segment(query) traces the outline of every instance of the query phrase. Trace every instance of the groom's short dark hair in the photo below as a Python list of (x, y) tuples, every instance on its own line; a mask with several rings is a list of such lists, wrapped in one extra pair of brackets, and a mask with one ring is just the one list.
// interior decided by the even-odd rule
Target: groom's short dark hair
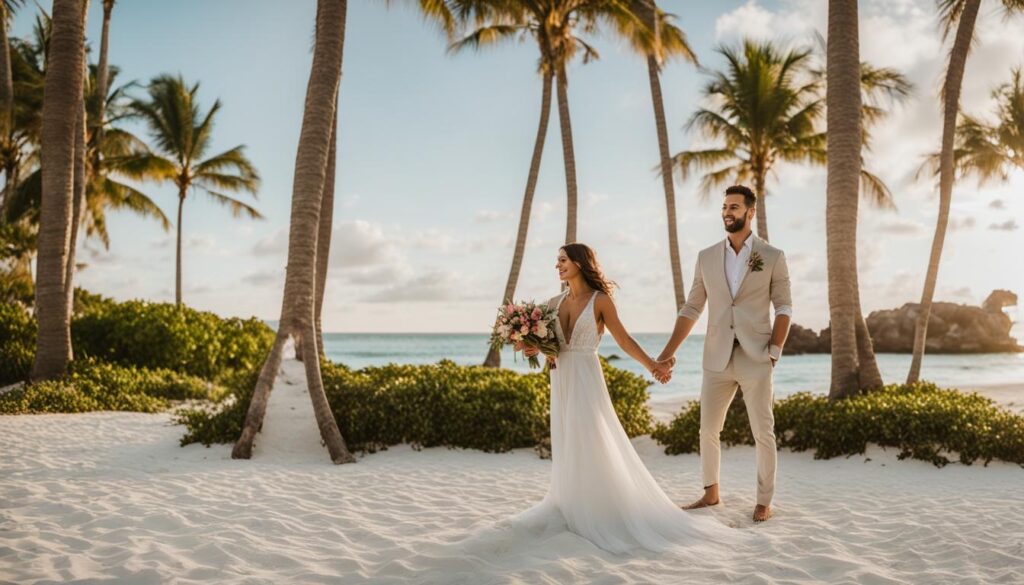
[(751, 189), (743, 185), (736, 185), (728, 187), (725, 191), (725, 195), (743, 195), (744, 197), (746, 206), (751, 207), (755, 206), (757, 202), (757, 196)]

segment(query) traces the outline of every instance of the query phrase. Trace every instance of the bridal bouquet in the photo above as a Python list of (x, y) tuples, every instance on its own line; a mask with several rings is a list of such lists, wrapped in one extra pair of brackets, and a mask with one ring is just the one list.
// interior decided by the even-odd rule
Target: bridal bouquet
[[(531, 302), (509, 303), (498, 308), (498, 317), (491, 338), (491, 347), (498, 350), (502, 345), (521, 343), (526, 346), (536, 348), (545, 356), (557, 357), (559, 347), (554, 328), (558, 317), (555, 309), (543, 304)], [(534, 356), (528, 358), (531, 367), (540, 367), (540, 361)]]

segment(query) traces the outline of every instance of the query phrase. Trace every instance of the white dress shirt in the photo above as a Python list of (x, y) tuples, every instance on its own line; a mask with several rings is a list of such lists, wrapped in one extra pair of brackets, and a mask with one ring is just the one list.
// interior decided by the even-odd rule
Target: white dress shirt
[[(726, 238), (725, 245), (726, 249), (725, 258), (725, 270), (726, 276), (732, 297), (735, 298), (738, 293), (744, 277), (747, 271), (747, 265), (749, 261), (751, 253), (751, 241), (752, 233), (746, 239), (738, 254), (734, 249), (729, 238)], [(775, 314), (776, 318), (781, 315), (792, 316), (792, 307), (787, 305), (775, 307)]]

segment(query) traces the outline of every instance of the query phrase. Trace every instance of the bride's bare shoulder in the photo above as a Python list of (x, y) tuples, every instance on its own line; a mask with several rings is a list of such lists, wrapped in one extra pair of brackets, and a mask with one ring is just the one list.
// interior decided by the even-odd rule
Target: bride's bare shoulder
[(549, 299), (546, 304), (552, 307), (557, 306), (560, 301), (565, 294), (564, 292), (560, 292), (554, 296)]

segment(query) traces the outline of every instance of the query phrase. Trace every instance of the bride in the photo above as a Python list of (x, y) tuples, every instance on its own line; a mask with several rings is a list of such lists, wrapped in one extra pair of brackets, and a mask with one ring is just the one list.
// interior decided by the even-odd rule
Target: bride
[[(557, 310), (556, 334), (561, 348), (550, 372), (551, 390), (550, 418), (552, 462), (549, 490), (542, 501), (513, 519), (532, 527), (565, 527), (605, 550), (618, 553), (637, 548), (659, 551), (674, 545), (706, 544), (710, 541), (729, 542), (728, 527), (711, 518), (684, 512), (666, 496), (641, 461), (616, 415), (607, 389), (597, 351), (604, 329), (609, 330), (620, 347), (664, 382), (673, 363), (654, 361), (624, 329), (611, 296), (612, 282), (604, 277), (593, 250), (584, 244), (572, 243), (560, 248), (556, 266), (560, 278), (569, 288), (548, 303)], [(526, 347), (529, 356), (537, 352)]]

